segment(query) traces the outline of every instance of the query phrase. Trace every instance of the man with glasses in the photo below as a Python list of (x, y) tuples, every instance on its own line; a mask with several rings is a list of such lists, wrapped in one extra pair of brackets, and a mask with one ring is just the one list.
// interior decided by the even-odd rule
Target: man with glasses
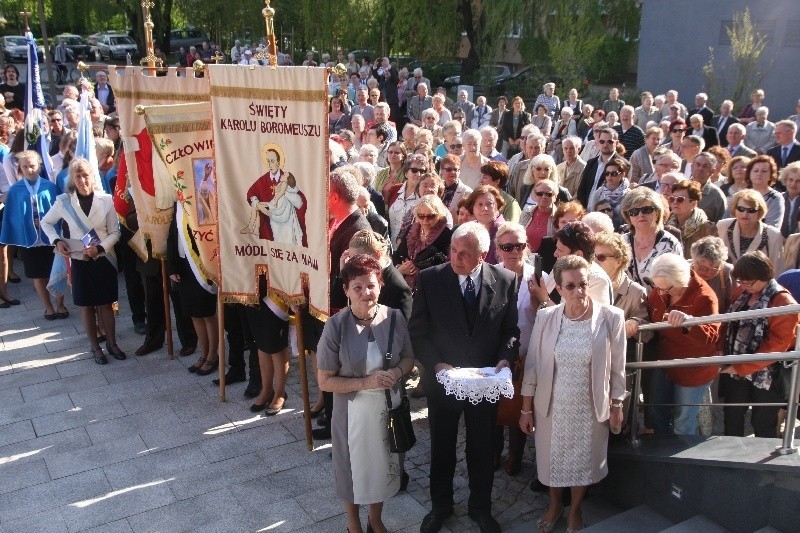
[(705, 144), (704, 140), (700, 137), (695, 135), (690, 135), (683, 138), (680, 145), (680, 154), (681, 158), (684, 162), (682, 170), (687, 177), (691, 177), (693, 163), (698, 154), (703, 151)]
[(747, 134), (745, 126), (739, 123), (734, 123), (729, 126), (726, 133), (727, 149), (732, 157), (743, 156), (750, 158), (756, 157), (756, 152), (745, 145), (745, 139)]
[(703, 152), (696, 157), (693, 164), (691, 179), (697, 182), (701, 185), (701, 198), (698, 203), (698, 207), (705, 212), (710, 222), (715, 223), (724, 217), (727, 206), (727, 200), (725, 195), (720, 188), (713, 184), (709, 179), (717, 162), (715, 155)]
[(466, 197), (473, 192), (471, 188), (463, 183), (459, 178), (461, 158), (453, 154), (448, 154), (441, 159), (439, 168), (441, 176), (445, 184), (445, 188), (442, 200), (444, 204), (452, 214), (455, 221), (457, 219), (458, 209), (458, 205), (461, 199)]
[[(538, 132), (538, 128), (534, 127), (536, 131), (527, 136), (523, 147), (523, 151), (513, 157), (509, 164), (509, 176), (507, 188), (508, 192), (519, 202), (524, 202), (525, 200), (522, 190), (525, 186), (523, 179), (525, 174), (532, 159), (542, 153), (545, 153), (545, 148), (547, 140), (545, 136)], [(516, 164), (512, 166), (512, 161), (519, 155), (520, 157)]]
[(103, 114), (109, 115), (115, 113), (116, 109), (115, 104), (115, 96), (112, 88), (108, 83), (108, 74), (104, 71), (98, 71), (95, 77), (96, 85), (94, 90), (95, 96), (102, 106)]
[(496, 149), (497, 142), (499, 137), (497, 130), (489, 125), (485, 125), (479, 130), (481, 134), (482, 138), (480, 149), (482, 155), (494, 161), (507, 162), (507, 160), (503, 154)]
[(415, 68), (412, 73), (412, 77), (407, 80), (405, 93), (407, 102), (418, 93), (418, 88), (419, 84), (425, 84), (428, 89), (432, 88), (430, 80), (423, 75), (423, 70), (420, 68)]
[(59, 147), (61, 139), (68, 130), (64, 126), (63, 116), (61, 112), (57, 110), (53, 110), (48, 113), (48, 117), (50, 137), (50, 147), (49, 154), (51, 157), (55, 155), (59, 152)]
[(797, 125), (794, 121), (786, 119), (775, 123), (774, 136), (777, 145), (767, 151), (767, 154), (773, 158), (779, 169), (781, 169), (793, 162), (800, 160), (800, 144), (795, 139), (797, 131)]
[(353, 106), (351, 113), (351, 118), (357, 115), (361, 115), (363, 117), (365, 124), (369, 124), (375, 121), (374, 108), (368, 101), (368, 90), (366, 87), (362, 87), (357, 90), (356, 95), (357, 104)]
[(416, 95), (411, 98), (408, 104), (408, 118), (410, 122), (419, 127), (423, 126), (422, 119), (422, 112), (433, 107), (433, 102), (432, 98), (428, 93), (428, 85), (424, 83), (419, 83), (416, 87)]
[(581, 180), (577, 192), (577, 198), (585, 208), (591, 196), (605, 181), (603, 174), (606, 164), (610, 158), (616, 155), (618, 139), (618, 132), (612, 128), (606, 127), (600, 130), (599, 135), (595, 140), (600, 149), (600, 154), (588, 161), (582, 175)]

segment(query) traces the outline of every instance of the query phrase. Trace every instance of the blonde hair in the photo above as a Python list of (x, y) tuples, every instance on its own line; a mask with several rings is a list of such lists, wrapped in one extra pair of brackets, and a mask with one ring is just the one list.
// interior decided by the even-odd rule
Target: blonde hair
[(99, 155), (103, 153), (107, 154), (107, 157), (113, 157), (115, 153), (114, 144), (110, 139), (104, 138), (95, 138), (95, 143), (96, 151)]
[[(21, 161), (31, 161), (37, 163), (37, 169), (40, 169), (42, 164), (42, 160), (40, 156), (36, 151), (32, 150), (24, 150), (16, 155), (19, 166), (21, 169)], [(18, 171), (21, 173), (21, 170)]]
[(75, 157), (70, 163), (68, 169), (68, 178), (66, 186), (67, 192), (72, 193), (76, 191), (76, 187), (74, 181), (75, 175), (80, 168), (85, 169), (92, 179), (92, 189), (96, 189), (97, 181), (97, 173), (93, 171), (92, 167), (88, 160), (80, 157)]
[(737, 207), (740, 202), (750, 202), (758, 209), (759, 221), (763, 219), (767, 213), (768, 207), (763, 197), (759, 192), (752, 189), (743, 189), (734, 194), (730, 201), (731, 209), (731, 213), (735, 213)]
[(386, 257), (388, 252), (389, 244), (381, 235), (371, 230), (364, 229), (356, 232), (351, 239), (348, 247), (374, 255), (379, 254), (381, 258)]
[[(419, 206), (426, 206), (436, 215), (438, 220), (442, 220), (446, 219), (448, 210), (438, 195), (429, 194), (421, 197), (418, 202), (414, 207), (414, 213), (416, 216)], [(436, 176), (433, 174), (429, 174), (426, 177)]]

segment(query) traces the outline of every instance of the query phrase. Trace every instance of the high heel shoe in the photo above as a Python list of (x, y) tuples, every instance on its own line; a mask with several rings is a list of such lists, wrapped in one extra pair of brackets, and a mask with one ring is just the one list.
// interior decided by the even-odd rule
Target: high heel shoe
[(213, 363), (206, 360), (202, 366), (196, 370), (195, 374), (199, 376), (206, 376), (218, 369), (219, 363), (218, 359), (213, 362)]
[(201, 368), (205, 365), (206, 360), (205, 357), (201, 357), (196, 363), (187, 368), (187, 370), (191, 373), (195, 373)]
[(255, 403), (250, 406), (250, 411), (255, 413), (263, 411), (266, 407), (268, 405), (273, 402), (274, 396), (274, 391), (267, 399), (264, 403), (261, 404)]
[(283, 402), (279, 408), (270, 408), (266, 410), (265, 415), (268, 416), (274, 416), (280, 413), (286, 406), (286, 401), (288, 397), (287, 393), (285, 392), (284, 391), (283, 398)]
[(106, 349), (115, 359), (120, 360), (126, 360), (126, 355), (116, 344), (114, 345), (106, 344)]
[(561, 510), (554, 520), (551, 522), (546, 521), (541, 517), (537, 523), (538, 533), (550, 533), (554, 530), (557, 523), (561, 518), (563, 514), (563, 505)]

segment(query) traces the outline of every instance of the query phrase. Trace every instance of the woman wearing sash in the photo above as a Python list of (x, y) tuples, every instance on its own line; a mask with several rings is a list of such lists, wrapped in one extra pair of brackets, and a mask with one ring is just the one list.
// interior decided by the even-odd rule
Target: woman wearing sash
[(20, 179), (9, 188), (5, 201), (3, 228), (0, 232), (0, 243), (19, 247), (25, 269), (25, 275), (33, 280), (33, 284), (45, 310), (44, 319), (67, 318), (69, 314), (63, 303), (63, 296), (57, 296), (54, 308), (47, 287), (54, 256), (51, 241), (40, 222), (56, 201), (58, 194), (57, 186), (40, 176), (41, 157), (35, 151), (23, 151), (17, 154), (18, 170)]
[[(60, 255), (71, 258), (73, 303), (81, 308), (82, 321), (91, 346), (91, 351), (96, 363), (105, 365), (108, 361), (98, 341), (97, 322), (101, 323), (105, 333), (107, 350), (115, 359), (124, 360), (127, 356), (117, 345), (115, 330), (115, 320), (112, 304), (118, 300), (118, 279), (114, 246), (121, 236), (112, 196), (97, 188), (97, 173), (84, 158), (76, 158), (69, 164), (69, 175), (65, 193), (58, 196), (53, 206), (42, 219), (42, 230), (55, 245)], [(61, 220), (65, 220), (70, 239), (60, 239), (57, 227)]]

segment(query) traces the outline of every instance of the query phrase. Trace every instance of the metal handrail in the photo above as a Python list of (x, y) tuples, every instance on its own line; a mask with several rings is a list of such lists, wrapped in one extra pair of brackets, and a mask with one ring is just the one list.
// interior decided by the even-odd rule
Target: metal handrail
[[(631, 425), (631, 443), (638, 446), (638, 418), (639, 396), (641, 392), (641, 371), (647, 369), (723, 365), (752, 362), (793, 361), (800, 361), (800, 324), (796, 329), (796, 342), (794, 351), (757, 354), (742, 354), (643, 362), (643, 349), (642, 332), (653, 331), (678, 327), (685, 328), (699, 325), (733, 321), (748, 318), (760, 318), (793, 314), (800, 314), (800, 304), (770, 308), (688, 318), (679, 327), (665, 322), (640, 324), (638, 330), (635, 362), (626, 363), (626, 367), (635, 371)], [(798, 451), (794, 444), (794, 436), (798, 398), (798, 381), (800, 377), (800, 364), (794, 362), (791, 366), (791, 374), (788, 401), (780, 404), (760, 404), (750, 403), (742, 405), (786, 406), (787, 410), (782, 446), (777, 448), (778, 453), (784, 455)], [(689, 404), (671, 404), (675, 405), (691, 405)]]

